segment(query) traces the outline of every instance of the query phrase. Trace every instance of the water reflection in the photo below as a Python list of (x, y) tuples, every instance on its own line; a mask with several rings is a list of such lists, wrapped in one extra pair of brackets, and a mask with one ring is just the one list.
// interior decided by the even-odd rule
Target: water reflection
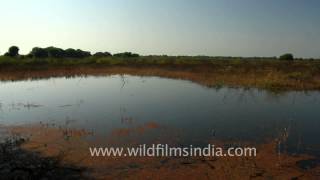
[(320, 125), (319, 119), (320, 115), (318, 111), (320, 92), (287, 92), (277, 93), (255, 89), (218, 87), (212, 88), (205, 87), (186, 81), (152, 77), (139, 77), (123, 75), (103, 77), (93, 77), (55, 78), (33, 81), (5, 82), (0, 85), (0, 124), (7, 125), (38, 123), (82, 129), (93, 133), (93, 137), (113, 137), (117, 136), (117, 140), (125, 142), (130, 140), (141, 143), (157, 139), (158, 142), (167, 143), (173, 139), (179, 144), (185, 144), (204, 145), (213, 138), (228, 141), (242, 141), (263, 142), (270, 139), (275, 140), (279, 143), (279, 151), (288, 151), (294, 153), (308, 153), (319, 155), (320, 135), (319, 129)]

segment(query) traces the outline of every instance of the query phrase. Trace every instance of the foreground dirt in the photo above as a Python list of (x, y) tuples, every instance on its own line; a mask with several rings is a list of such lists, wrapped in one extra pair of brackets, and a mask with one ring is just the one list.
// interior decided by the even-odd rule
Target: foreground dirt
[[(258, 151), (256, 157), (195, 157), (181, 158), (139, 157), (90, 157), (88, 147), (94, 145), (89, 141), (85, 140), (91, 133), (84, 130), (66, 129), (54, 127), (50, 127), (47, 125), (34, 125), (30, 126), (11, 127), (10, 130), (14, 136), (24, 136), (29, 139), (22, 146), (24, 150), (41, 153), (43, 157), (60, 157), (61, 161), (65, 163), (85, 167), (90, 170), (90, 174), (97, 179), (319, 179), (320, 175), (320, 168), (318, 163), (315, 158), (307, 155), (291, 155), (283, 153), (279, 154), (276, 149), (278, 141), (271, 141), (265, 144), (255, 145)], [(126, 133), (113, 133), (109, 139), (118, 139), (120, 135), (125, 137)], [(212, 140), (211, 144), (223, 147), (226, 142), (220, 142), (217, 140)], [(152, 131), (158, 125), (147, 125), (142, 127)], [(314, 161), (315, 163), (303, 166), (303, 162)]]
[(45, 157), (33, 151), (29, 151), (20, 147), (20, 145), (26, 141), (22, 138), (11, 138), (4, 141), (0, 142), (0, 176), (2, 180), (10, 180), (17, 179), (21, 180), (38, 179), (85, 179), (89, 179), (89, 176), (85, 175), (85, 168), (81, 168), (73, 165), (62, 164), (57, 156), (55, 157)]
[(311, 73), (307, 72), (303, 69), (282, 70), (278, 70), (277, 67), (264, 68), (254, 67), (246, 68), (242, 67), (240, 68), (228, 66), (218, 67), (198, 65), (196, 66), (91, 66), (57, 67), (51, 67), (32, 69), (24, 69), (20, 70), (14, 69), (0, 69), (0, 80), (7, 81), (18, 80), (35, 79), (57, 77), (63, 77), (86, 76), (91, 75), (100, 76), (120, 74), (124, 74), (142, 76), (156, 76), (169, 78), (189, 80), (209, 87), (219, 88), (223, 86), (240, 87), (250, 87), (274, 90), (320, 90), (320, 73), (315, 72)]

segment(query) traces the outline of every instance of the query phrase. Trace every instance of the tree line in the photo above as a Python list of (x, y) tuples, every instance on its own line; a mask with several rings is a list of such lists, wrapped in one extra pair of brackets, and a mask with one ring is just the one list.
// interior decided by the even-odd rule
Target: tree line
[[(46, 48), (35, 47), (26, 55), (19, 55), (19, 47), (15, 46), (11, 46), (8, 50), (9, 51), (4, 54), (4, 56), (14, 57), (23, 56), (21, 57), (34, 58), (84, 58), (93, 56), (94, 57), (108, 57), (112, 56), (117, 57), (138, 57), (141, 55), (134, 53), (130, 52), (126, 52), (114, 54), (112, 55), (111, 53), (107, 52), (97, 52), (93, 54), (92, 53), (88, 51), (84, 51), (80, 49), (74, 49), (72, 48), (64, 49), (51, 46)], [(291, 53), (287, 53), (280, 56), (279, 57), (280, 60), (293, 61), (294, 57)]]
[(15, 57), (21, 56), (29, 58), (84, 58), (92, 56), (97, 57), (107, 57), (111, 56), (120, 57), (139, 57), (140, 55), (135, 53), (127, 52), (112, 54), (108, 52), (97, 52), (93, 54), (92, 53), (88, 51), (84, 51), (80, 49), (74, 49), (72, 48), (64, 49), (51, 46), (46, 48), (35, 47), (26, 55), (20, 55), (19, 52), (19, 47), (15, 46), (11, 46), (8, 50), (9, 51), (4, 54), (4, 56)]

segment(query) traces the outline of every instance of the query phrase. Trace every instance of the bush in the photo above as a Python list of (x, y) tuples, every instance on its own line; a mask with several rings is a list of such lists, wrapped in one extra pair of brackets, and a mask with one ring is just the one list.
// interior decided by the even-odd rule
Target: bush
[(112, 54), (108, 52), (98, 52), (93, 55), (95, 57), (107, 57), (112, 56)]
[(75, 57), (76, 55), (76, 50), (71, 48), (67, 49), (65, 51), (65, 57)]
[(48, 57), (61, 58), (65, 56), (65, 51), (63, 49), (54, 47), (50, 46), (52, 47), (48, 47), (44, 49), (47, 51), (48, 55)]
[(8, 52), (3, 55), (6, 56), (15, 57), (19, 55), (19, 48), (16, 46), (11, 46), (8, 51)]
[(280, 61), (281, 60), (293, 61), (294, 60), (294, 56), (293, 55), (288, 53), (289, 54), (284, 54), (279, 57)]
[(28, 57), (45, 58), (49, 57), (56, 58), (81, 58), (90, 57), (91, 55), (91, 53), (87, 51), (83, 51), (79, 49), (76, 50), (71, 48), (64, 50), (60, 48), (53, 47), (51, 46), (52, 47), (42, 48), (36, 47), (32, 49), (32, 51), (26, 56)]
[(70, 49), (66, 49), (65, 52), (65, 57), (74, 58), (81, 58), (90, 57), (91, 55), (91, 53), (87, 51), (83, 51), (79, 49), (75, 50), (76, 49), (68, 48)]
[(124, 53), (119, 53), (113, 55), (116, 57), (139, 57), (140, 55), (135, 53), (127, 52), (122, 52)]
[(32, 54), (32, 57), (39, 58), (46, 58), (48, 57), (48, 53), (46, 49), (41, 48), (37, 47), (35, 47), (35, 49), (34, 47), (30, 53), (31, 56)]

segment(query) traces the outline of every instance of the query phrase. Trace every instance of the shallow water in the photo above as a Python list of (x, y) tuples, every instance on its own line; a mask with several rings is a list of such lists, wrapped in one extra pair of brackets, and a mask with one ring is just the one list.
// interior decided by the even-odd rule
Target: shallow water
[(286, 139), (286, 150), (293, 153), (307, 153), (320, 156), (320, 92), (289, 92), (277, 94), (271, 92), (254, 89), (232, 88), (208, 88), (188, 81), (151, 77), (119, 76), (96, 77), (56, 78), (42, 80), (7, 82), (0, 82), (0, 125), (14, 125), (38, 123), (84, 129), (94, 133), (92, 139), (113, 136), (119, 141), (125, 142), (134, 140), (140, 143), (158, 142), (164, 144), (173, 142), (180, 144), (204, 145), (212, 138), (227, 141), (261, 142), (272, 139), (278, 138), (285, 133), (289, 135)]

